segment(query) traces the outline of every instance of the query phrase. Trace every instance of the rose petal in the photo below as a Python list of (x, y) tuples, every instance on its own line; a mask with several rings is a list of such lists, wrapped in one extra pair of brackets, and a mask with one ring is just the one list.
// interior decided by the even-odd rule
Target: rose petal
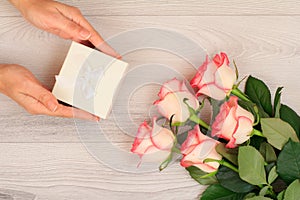
[(209, 85), (205, 85), (201, 87), (202, 88), (198, 90), (197, 95), (198, 96), (200, 96), (200, 94), (203, 94), (208, 96), (214, 99), (219, 100), (223, 100), (226, 96), (226, 91), (225, 93), (223, 89), (221, 89), (215, 85), (213, 84), (207, 84)]
[(199, 126), (195, 126), (194, 129), (190, 130), (188, 133), (187, 139), (184, 142), (181, 147), (181, 153), (183, 154), (187, 154), (195, 148), (201, 141), (210, 138), (206, 136), (200, 131), (200, 130)]
[(203, 94), (215, 99), (220, 100), (224, 99), (229, 92), (232, 88), (234, 83), (236, 80), (236, 76), (234, 71), (228, 66), (229, 62), (226, 53), (222, 53), (214, 57), (213, 61), (209, 61), (207, 56), (206, 60), (203, 65), (199, 68), (197, 73), (195, 77), (191, 80), (191, 84), (193, 88), (198, 88), (197, 97)]
[(215, 171), (219, 167), (219, 163), (215, 162), (202, 163), (207, 158), (215, 159), (220, 160), (222, 159), (222, 156), (216, 152), (215, 148), (216, 146), (219, 142), (210, 138), (200, 142), (189, 154), (185, 155), (181, 162), (183, 166), (187, 167), (192, 165), (197, 167), (204, 171), (209, 173)]
[(219, 86), (218, 87), (222, 88), (228, 92), (231, 90), (236, 80), (236, 76), (235, 72), (231, 68), (226, 65), (221, 65), (216, 72), (215, 80), (215, 84)]
[(254, 118), (253, 114), (243, 108), (239, 106), (238, 107), (236, 111), (236, 115), (239, 116), (243, 116), (247, 118), (253, 123), (254, 123)]
[(154, 103), (158, 106), (158, 110), (162, 115), (168, 119), (170, 119), (172, 115), (174, 115), (173, 120), (173, 122), (184, 122), (189, 118), (190, 114), (187, 106), (184, 102), (184, 98), (188, 99), (187, 104), (194, 109), (196, 109), (199, 107), (199, 103), (196, 97), (189, 92), (173, 92), (175, 93), (170, 92), (161, 100)]
[(165, 97), (169, 92), (185, 91), (189, 91), (184, 82), (185, 81), (179, 81), (179, 80), (175, 78), (171, 80), (164, 83), (160, 90), (159, 94), (158, 95), (161, 99)]
[(221, 51), (220, 55), (218, 54), (217, 53), (213, 59), (213, 62), (219, 67), (225, 64), (225, 65), (229, 65), (229, 60), (226, 53), (222, 52)]
[(140, 144), (143, 140), (148, 138), (149, 140), (150, 138), (150, 136), (152, 129), (147, 123), (145, 120), (139, 127), (136, 137), (132, 146), (132, 147), (131, 151), (135, 153), (136, 152), (138, 152), (137, 149)]
[(199, 88), (201, 86), (200, 83), (204, 74), (205, 70), (206, 72), (207, 66), (209, 62), (208, 56), (206, 56), (206, 61), (199, 67), (197, 72), (196, 74), (190, 82), (191, 86), (195, 88), (197, 87)]
[(173, 146), (175, 138), (175, 137), (172, 132), (168, 129), (164, 128), (160, 126), (156, 123), (156, 119), (154, 117), (153, 122), (153, 128), (151, 134), (151, 140), (153, 145), (160, 150), (165, 150), (170, 151)]
[(154, 117), (153, 120), (153, 127), (151, 127), (145, 122), (141, 124), (138, 130), (138, 132), (134, 142), (132, 146), (131, 152), (138, 154), (141, 157), (146, 154), (154, 153), (160, 151), (168, 151), (170, 152), (172, 147), (174, 143), (175, 137), (171, 131), (165, 128), (163, 128), (157, 125), (156, 121), (156, 117)]
[(232, 136), (236, 129), (237, 123), (237, 119), (235, 117), (235, 109), (233, 108), (231, 108), (223, 123), (221, 131), (221, 134), (217, 137), (223, 138), (227, 140), (229, 140), (233, 137)]
[(210, 62), (210, 64), (209, 62), (206, 68), (206, 70), (203, 74), (203, 76), (201, 80), (199, 89), (201, 89), (201, 86), (204, 85), (212, 83), (216, 82), (215, 81), (215, 72), (217, 71), (217, 67), (214, 63)]
[(245, 117), (239, 117), (238, 122), (238, 127), (236, 131), (233, 136), (236, 139), (235, 144), (241, 144), (248, 140), (253, 129), (253, 123), (249, 118)]

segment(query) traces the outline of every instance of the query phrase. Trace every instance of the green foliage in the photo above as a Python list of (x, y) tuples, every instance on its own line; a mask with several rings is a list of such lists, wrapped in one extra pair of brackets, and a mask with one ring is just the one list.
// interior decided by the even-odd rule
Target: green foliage
[(275, 154), (274, 148), (268, 143), (264, 142), (262, 143), (261, 144), (259, 150), (261, 154), (262, 154), (264, 158), (267, 163), (275, 162), (277, 159), (276, 152)]
[(268, 183), (270, 184), (274, 182), (278, 176), (276, 169), (277, 170), (276, 166), (275, 165), (271, 170), (268, 175)]
[(253, 135), (250, 139), (250, 145), (256, 148), (256, 149), (260, 149), (261, 143), (265, 142), (266, 140), (265, 138), (254, 135), (254, 137)]
[(300, 138), (300, 118), (298, 114), (289, 107), (286, 105), (281, 105), (280, 112), (280, 118), (284, 121), (290, 124), (296, 132), (298, 136), (299, 140)]
[(281, 191), (277, 196), (277, 199), (279, 200), (283, 200), (284, 198), (285, 190)]
[(247, 193), (255, 189), (255, 186), (252, 185), (244, 181), (240, 178), (238, 173), (224, 166), (221, 166), (219, 169), (217, 174), (216, 175), (217, 178), (219, 183), (225, 188), (237, 193)]
[(279, 87), (279, 89), (278, 87), (275, 94), (274, 103), (274, 117), (279, 118), (280, 118), (280, 114), (281, 102), (280, 103), (281, 98), (281, 94), (283, 87)]
[(267, 184), (266, 179), (266, 175), (264, 167), (264, 159), (257, 149), (251, 146), (243, 146), (239, 147), (238, 161), (239, 167), (239, 174), (242, 180), (243, 180), (251, 184), (256, 185)]
[(256, 197), (248, 198), (246, 199), (248, 200), (270, 200), (271, 198), (260, 196), (254, 196)]
[(300, 196), (300, 180), (294, 180), (296, 181), (292, 182), (286, 190), (286, 191), (284, 195), (284, 199), (289, 200), (299, 200)]
[(238, 149), (236, 148), (234, 149), (226, 148), (224, 143), (219, 143), (216, 147), (216, 151), (225, 158), (231, 162), (236, 165), (238, 164), (237, 155), (238, 157)]
[(277, 166), (277, 171), (280, 177), (288, 184), (292, 182), (296, 179), (300, 179), (300, 143), (289, 140), (280, 153), (278, 157)]
[[(299, 141), (300, 137), (300, 117), (296, 112), (286, 105), (281, 104), (282, 87), (277, 88), (272, 106), (271, 94), (269, 89), (264, 82), (254, 77), (249, 76), (245, 85), (245, 94), (238, 88), (239, 82), (232, 87), (231, 94), (239, 97), (238, 105), (252, 113), (255, 118), (253, 126), (254, 128), (250, 139), (237, 147), (233, 149), (226, 148), (226, 140), (220, 137), (220, 142), (216, 147), (216, 151), (224, 158), (219, 162), (220, 166), (217, 172), (207, 173), (194, 166), (186, 168), (192, 178), (202, 185), (209, 185), (200, 198), (203, 200), (240, 200), (244, 199), (253, 200), (266, 200), (270, 199), (283, 200), (295, 200), (300, 198), (300, 145)], [(200, 103), (199, 109), (195, 110), (187, 105), (190, 113), (190, 117), (188, 121), (184, 123), (170, 124), (178, 126), (190, 126), (192, 130), (195, 125), (200, 125), (200, 129), (205, 135), (209, 136), (212, 130), (199, 117), (199, 113), (204, 105)], [(212, 114), (211, 123), (213, 123), (220, 110), (221, 105), (230, 98), (229, 94), (224, 100), (219, 101), (209, 98), (212, 109)], [(188, 130), (185, 134), (177, 135), (177, 139), (181, 145), (187, 136)], [(226, 123), (232, 123), (229, 119)], [(209, 163), (209, 158), (205, 160)], [(184, 99), (185, 104), (187, 99)]]
[(248, 77), (245, 88), (245, 94), (249, 97), (251, 101), (257, 105), (259, 109), (259, 113), (261, 117), (268, 117), (273, 115), (273, 112), (271, 100), (271, 94), (269, 89), (264, 82), (258, 79), (251, 76)]
[[(214, 184), (218, 182), (215, 176), (214, 175), (212, 176), (208, 176), (207, 178), (208, 173), (204, 172), (198, 168), (194, 166), (192, 166), (185, 169), (189, 172), (189, 173), (191, 177), (199, 183), (203, 185), (209, 185)], [(203, 176), (206, 176), (204, 179)]]
[(263, 134), (271, 145), (280, 150), (282, 149), (282, 148), (290, 138), (293, 140), (298, 142), (299, 140), (293, 128), (286, 122), (278, 118), (263, 118), (262, 120), (261, 118), (261, 123)]
[(245, 194), (241, 193), (235, 193), (223, 187), (219, 184), (216, 184), (209, 186), (203, 193), (200, 199), (201, 200), (241, 200), (244, 198)]

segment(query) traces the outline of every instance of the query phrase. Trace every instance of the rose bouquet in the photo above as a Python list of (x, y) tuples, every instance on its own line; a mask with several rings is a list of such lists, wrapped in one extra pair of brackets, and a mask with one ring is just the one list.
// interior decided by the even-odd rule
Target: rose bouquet
[[(207, 57), (205, 61), (189, 84), (174, 78), (163, 85), (158, 95), (159, 99), (154, 103), (162, 117), (152, 119), (152, 127), (146, 121), (141, 124), (134, 142), (131, 151), (141, 157), (158, 152), (164, 152), (165, 158), (161, 161), (160, 170), (165, 169), (176, 155), (182, 155), (180, 163), (198, 183), (208, 186), (199, 199), (205, 200), (226, 199), (234, 200), (239, 199), (250, 199), (254, 200), (273, 199), (300, 200), (300, 145), (299, 141), (300, 133), (300, 117), (289, 107), (281, 103), (281, 95), (282, 87), (278, 88), (272, 103), (270, 91), (263, 81), (250, 76), (246, 80), (244, 93), (238, 88), (242, 80), (238, 82), (238, 71), (234, 62), (234, 68), (230, 68), (228, 58), (225, 53), (220, 53), (211, 60)], [(205, 104), (209, 104), (211, 111), (210, 123), (206, 123), (200, 116)], [(194, 91), (189, 88), (194, 87)]]

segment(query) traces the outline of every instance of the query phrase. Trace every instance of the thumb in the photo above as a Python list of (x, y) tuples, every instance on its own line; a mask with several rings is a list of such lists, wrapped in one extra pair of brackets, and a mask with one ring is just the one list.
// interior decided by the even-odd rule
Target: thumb
[(59, 30), (56, 34), (61, 37), (67, 39), (71, 39), (75, 41), (86, 40), (88, 40), (91, 36), (91, 32), (79, 25), (62, 15), (60, 15), (59, 19), (55, 22), (58, 30)]
[(36, 84), (34, 84), (31, 88), (31, 90), (29, 94), (27, 94), (31, 96), (45, 106), (49, 111), (54, 112), (55, 112), (58, 106), (59, 105), (57, 100), (53, 94), (49, 91), (40, 85)]

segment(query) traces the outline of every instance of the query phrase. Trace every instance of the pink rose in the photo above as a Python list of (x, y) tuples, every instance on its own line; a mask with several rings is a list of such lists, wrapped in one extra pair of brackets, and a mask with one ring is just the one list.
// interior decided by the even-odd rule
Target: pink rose
[(187, 106), (184, 102), (185, 97), (187, 99), (186, 103), (195, 110), (199, 107), (199, 103), (198, 100), (195, 95), (194, 95), (189, 91), (184, 82), (185, 81), (180, 81), (175, 78), (163, 84), (158, 95), (161, 98), (153, 103), (158, 106), (158, 110), (162, 115), (168, 119), (170, 119), (172, 115), (174, 115), (173, 120), (173, 122), (184, 122), (189, 118), (190, 114)]
[(220, 111), (215, 120), (212, 126), (212, 137), (216, 136), (230, 141), (226, 146), (228, 148), (235, 148), (239, 144), (241, 144), (248, 140), (253, 129), (254, 117), (252, 114), (238, 105), (238, 98), (234, 96), (231, 96), (228, 102), (226, 102), (221, 106)]
[(216, 152), (215, 148), (216, 146), (219, 142), (207, 136), (206, 136), (200, 132), (199, 126), (195, 126), (194, 130), (189, 131), (188, 136), (186, 140), (182, 145), (181, 150), (182, 155), (183, 153), (183, 157), (181, 161), (181, 165), (184, 167), (194, 166), (197, 167), (203, 171), (208, 173), (213, 172), (217, 170), (219, 166), (219, 163), (215, 162), (210, 162), (204, 163), (205, 159), (209, 158), (217, 160), (221, 160), (222, 156)]
[(221, 100), (225, 98), (227, 94), (229, 94), (236, 80), (236, 75), (234, 70), (229, 67), (229, 61), (227, 55), (224, 53), (220, 53), (220, 55), (216, 54), (212, 61), (209, 61), (208, 56), (202, 66), (200, 66), (197, 73), (190, 83), (194, 88), (198, 88), (197, 97), (203, 94), (217, 100)]
[(143, 155), (148, 154), (155, 153), (161, 151), (171, 152), (171, 150), (174, 144), (175, 138), (174, 134), (168, 129), (164, 128), (160, 126), (156, 123), (156, 117), (153, 118), (153, 123), (152, 127), (149, 126), (146, 121), (140, 125), (139, 129), (134, 142), (132, 146), (131, 152), (137, 154), (142, 158)]

